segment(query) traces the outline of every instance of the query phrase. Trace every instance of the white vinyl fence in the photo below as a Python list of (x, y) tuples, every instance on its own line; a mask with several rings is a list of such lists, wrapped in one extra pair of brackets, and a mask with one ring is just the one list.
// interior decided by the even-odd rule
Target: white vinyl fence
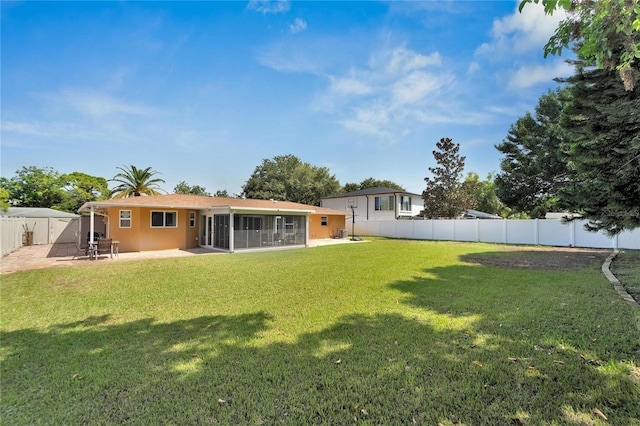
[(10, 216), (0, 216), (0, 235), (1, 257), (16, 250), (25, 244), (25, 231), (32, 231), (32, 244), (75, 243), (76, 236), (80, 229), (80, 218), (58, 218), (54, 217), (42, 218), (30, 218)]
[(23, 217), (12, 217), (0, 216), (0, 243), (1, 257), (14, 251), (23, 246), (24, 227), (26, 226), (26, 219)]
[(593, 233), (584, 229), (584, 221), (573, 221), (565, 224), (560, 220), (547, 219), (519, 220), (489, 220), (477, 219), (475, 220), (395, 220), (363, 221), (355, 223), (355, 235), (363, 235), (426, 240), (442, 240), (527, 245), (537, 245), (567, 247), (628, 249), (640, 250), (640, 228), (633, 231), (625, 231), (612, 238), (603, 233)]

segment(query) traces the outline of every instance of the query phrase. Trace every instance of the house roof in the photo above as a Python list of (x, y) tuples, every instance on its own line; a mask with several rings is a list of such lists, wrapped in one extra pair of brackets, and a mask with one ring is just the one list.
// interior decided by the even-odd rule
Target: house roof
[(92, 206), (96, 208), (117, 207), (140, 207), (165, 208), (203, 209), (217, 207), (226, 207), (232, 209), (241, 209), (275, 211), (285, 211), (316, 214), (346, 215), (343, 211), (314, 206), (286, 201), (217, 197), (182, 194), (160, 194), (162, 195), (143, 196), (87, 202), (77, 211), (82, 212), (89, 212)]
[(9, 207), (7, 212), (1, 212), (0, 214), (3, 216), (16, 217), (39, 218), (75, 218), (80, 217), (75, 214), (52, 209), (48, 208), (32, 207)]
[(391, 188), (381, 187), (377, 187), (373, 188), (368, 188), (356, 191), (325, 197), (322, 199), (343, 198), (361, 196), (371, 195), (392, 194), (403, 194), (415, 196), (421, 196), (418, 194), (412, 193)]

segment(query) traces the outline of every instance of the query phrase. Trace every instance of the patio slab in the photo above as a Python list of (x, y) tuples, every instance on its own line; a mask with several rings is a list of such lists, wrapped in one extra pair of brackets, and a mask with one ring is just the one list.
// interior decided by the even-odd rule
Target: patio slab
[[(104, 262), (165, 258), (197, 255), (228, 254), (228, 253), (205, 248), (198, 248), (182, 250), (176, 249), (122, 253), (111, 258), (107, 255), (101, 255), (95, 260), (90, 260), (88, 256), (74, 257), (77, 251), (75, 244), (71, 243), (25, 246), (3, 257), (0, 262), (0, 274), (6, 274), (26, 270), (61, 267), (88, 264), (100, 264)], [(346, 239), (327, 239), (325, 240), (310, 240), (309, 247), (314, 247), (333, 244), (354, 243)]]

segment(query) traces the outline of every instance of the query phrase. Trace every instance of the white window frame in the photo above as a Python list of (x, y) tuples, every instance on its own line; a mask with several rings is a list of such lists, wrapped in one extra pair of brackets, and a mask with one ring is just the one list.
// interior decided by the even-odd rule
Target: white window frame
[[(178, 212), (174, 210), (151, 210), (150, 215), (150, 228), (178, 228)], [(163, 223), (162, 225), (153, 225), (153, 219), (154, 213), (162, 213), (162, 217)], [(175, 214), (175, 225), (167, 225), (167, 214)]]
[(196, 212), (189, 212), (189, 227), (191, 228), (195, 228), (196, 224)]
[[(131, 228), (132, 226), (132, 211), (130, 210), (119, 210), (119, 228)], [(124, 212), (128, 212), (128, 217), (123, 217), (123, 213), (126, 213)], [(122, 224), (126, 222), (128, 222), (128, 226)]]
[[(408, 196), (402, 195), (404, 196), (400, 196), (400, 207), (401, 211), (412, 211), (412, 200), (410, 196)], [(406, 200), (408, 204), (408, 208), (406, 209), (404, 208), (404, 204), (405, 200)]]
[[(389, 195), (391, 196), (376, 196), (374, 200), (374, 207), (375, 211), (393, 211), (394, 209), (394, 204), (395, 200), (393, 195)], [(387, 208), (383, 208), (383, 199), (386, 199), (388, 203), (388, 207)]]

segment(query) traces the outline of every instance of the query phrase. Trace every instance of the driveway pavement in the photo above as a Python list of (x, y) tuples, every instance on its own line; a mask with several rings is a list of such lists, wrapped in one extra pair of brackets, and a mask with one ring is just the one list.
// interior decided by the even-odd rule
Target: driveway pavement
[[(87, 264), (100, 264), (104, 262), (120, 261), (200, 255), (228, 254), (224, 252), (203, 248), (186, 249), (186, 250), (175, 249), (140, 252), (122, 253), (112, 258), (108, 255), (100, 255), (97, 260), (90, 260), (87, 256), (73, 257), (77, 252), (75, 244), (71, 243), (58, 244), (25, 246), (3, 257), (0, 262), (0, 274), (6, 274), (19, 271)], [(347, 239), (327, 239), (325, 240), (310, 240), (309, 247), (313, 247), (334, 244), (353, 243)]]

